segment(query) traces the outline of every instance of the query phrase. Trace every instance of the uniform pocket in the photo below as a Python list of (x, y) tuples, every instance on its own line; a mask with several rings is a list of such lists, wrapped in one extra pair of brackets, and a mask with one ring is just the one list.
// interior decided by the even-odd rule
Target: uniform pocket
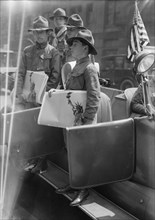
[(45, 72), (46, 72), (50, 73), (51, 71), (50, 66), (51, 58), (44, 58), (43, 63)]

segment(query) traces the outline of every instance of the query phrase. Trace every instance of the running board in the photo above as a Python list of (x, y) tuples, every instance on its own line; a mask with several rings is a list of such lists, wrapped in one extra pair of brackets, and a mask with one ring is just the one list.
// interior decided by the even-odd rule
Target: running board
[[(94, 220), (105, 220), (110, 218), (112, 220), (126, 220), (124, 219), (132, 220), (137, 219), (125, 211), (121, 209), (106, 198), (92, 189), (89, 189), (89, 195), (86, 200), (81, 203), (78, 207)], [(69, 178), (68, 173), (59, 167), (52, 163), (48, 161), (48, 168), (47, 172), (38, 175), (46, 181), (56, 189), (62, 187), (63, 187), (69, 184)], [(76, 194), (76, 192), (74, 193), (68, 193), (62, 194), (71, 201), (75, 198)]]

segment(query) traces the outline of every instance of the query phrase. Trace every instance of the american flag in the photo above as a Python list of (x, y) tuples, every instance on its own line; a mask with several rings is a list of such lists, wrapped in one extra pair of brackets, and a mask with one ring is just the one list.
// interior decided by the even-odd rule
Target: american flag
[(133, 23), (131, 29), (130, 44), (128, 45), (127, 58), (132, 62), (134, 62), (135, 57), (138, 53), (142, 51), (144, 46), (148, 45), (150, 42), (148, 35), (146, 30), (142, 19), (137, 5), (137, 1), (135, 1), (135, 9), (133, 19)]

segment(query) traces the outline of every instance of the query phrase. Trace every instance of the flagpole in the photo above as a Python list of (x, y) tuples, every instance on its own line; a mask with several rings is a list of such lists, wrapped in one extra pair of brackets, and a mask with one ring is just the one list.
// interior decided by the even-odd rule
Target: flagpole
[(135, 3), (138, 5), (140, 1), (139, 0), (135, 0)]
[[(137, 8), (140, 2), (140, 0), (135, 0), (135, 5)], [(141, 11), (139, 7), (139, 9), (140, 14), (142, 10), (141, 8)]]

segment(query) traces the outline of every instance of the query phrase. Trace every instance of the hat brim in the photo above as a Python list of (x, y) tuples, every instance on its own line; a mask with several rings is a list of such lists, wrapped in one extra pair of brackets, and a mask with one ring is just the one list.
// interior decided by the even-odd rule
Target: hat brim
[(28, 32), (33, 31), (53, 31), (53, 29), (51, 28), (37, 28), (35, 29), (28, 29)]
[(69, 28), (74, 29), (74, 28), (77, 29), (82, 29), (86, 30), (86, 28), (82, 26), (76, 26), (66, 25), (67, 29), (71, 29)]
[(69, 38), (67, 41), (68, 45), (71, 46), (74, 40), (78, 40), (84, 43), (89, 46), (90, 50), (90, 54), (95, 55), (97, 55), (97, 52), (95, 48), (90, 42), (83, 38), (79, 37), (71, 37), (73, 38)]
[(68, 17), (66, 16), (52, 16), (48, 18), (52, 20), (55, 18), (53, 17), (62, 17), (66, 19), (67, 21), (68, 19)]

